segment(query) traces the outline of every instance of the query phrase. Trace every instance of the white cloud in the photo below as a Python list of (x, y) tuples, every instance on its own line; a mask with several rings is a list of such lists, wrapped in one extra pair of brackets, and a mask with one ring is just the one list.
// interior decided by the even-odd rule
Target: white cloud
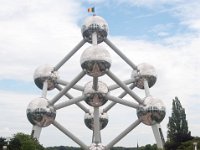
[[(152, 95), (161, 99), (166, 104), (167, 108), (167, 115), (165, 119), (162, 124), (163, 126), (164, 134), (166, 137), (166, 132), (167, 130), (166, 125), (168, 121), (168, 116), (171, 115), (171, 109), (172, 99), (176, 96), (178, 96), (183, 106), (186, 110), (186, 113), (189, 124), (189, 128), (194, 136), (200, 135), (200, 133), (196, 132), (196, 123), (191, 123), (195, 120), (190, 117), (194, 114), (198, 114), (198, 110), (195, 109), (195, 112), (191, 112), (190, 110), (196, 108), (193, 104), (197, 103), (199, 98), (200, 80), (197, 78), (200, 74), (198, 67), (200, 63), (200, 55), (198, 55), (200, 46), (199, 44), (200, 40), (199, 36), (186, 35), (189, 37), (171, 37), (171, 43), (165, 43), (164, 45), (158, 43), (154, 43), (146, 41), (136, 41), (124, 38), (111, 38), (114, 42), (136, 65), (143, 62), (147, 62), (155, 66), (158, 74), (158, 78), (157, 82), (153, 88), (149, 91), (153, 94)], [(124, 76), (123, 71), (122, 71), (125, 67), (120, 70), (123, 72), (118, 76)], [(195, 115), (197, 121), (199, 117)], [(178, 39), (178, 41), (173, 39)], [(127, 70), (125, 71), (127, 75)]]
[(140, 7), (154, 8), (161, 7), (164, 5), (172, 5), (186, 2), (188, 1), (178, 0), (158, 0), (160, 1), (156, 0), (117, 0), (118, 3), (121, 4), (125, 3), (133, 6)]
[(188, 28), (192, 29), (199, 32), (200, 26), (199, 21), (199, 17), (200, 13), (199, 10), (200, 8), (199, 1), (185, 1), (184, 3), (180, 3), (180, 5), (178, 5), (178, 4), (174, 6), (174, 10), (172, 12), (173, 15), (180, 19), (180, 20), (182, 24), (188, 26)]
[[(80, 28), (76, 25), (78, 17), (73, 17), (77, 15), (77, 12), (72, 10), (81, 10), (79, 4), (73, 1), (65, 3), (64, 1), (57, 2), (53, 1), (48, 1), (48, 3), (37, 1), (30, 1), (33, 3), (24, 5), (23, 1), (20, 1), (17, 5), (13, 4), (13, 8), (8, 8), (4, 10), (4, 14), (3, 19), (0, 17), (0, 30), (1, 34), (0, 39), (0, 46), (1, 50), (0, 54), (1, 60), (0, 67), (1, 65), (2, 70), (0, 74), (1, 78), (8, 78), (27, 79), (27, 72), (33, 72), (32, 69), (36, 65), (40, 63), (51, 62), (54, 64), (53, 59), (57, 53), (57, 58), (61, 59), (66, 54), (65, 50), (69, 51), (77, 41), (76, 39), (80, 39), (81, 37)], [(15, 11), (24, 11), (21, 13), (16, 15)], [(47, 54), (49, 59), (45, 60), (42, 58), (46, 58)], [(5, 3), (6, 6), (10, 6), (10, 4)], [(14, 14), (11, 18), (9, 14)], [(21, 7), (25, 7), (27, 9), (22, 9)], [(4, 18), (8, 17), (10, 19), (4, 19)], [(0, 9), (1, 8), (5, 5), (1, 5)], [(8, 14), (8, 9), (10, 11)]]

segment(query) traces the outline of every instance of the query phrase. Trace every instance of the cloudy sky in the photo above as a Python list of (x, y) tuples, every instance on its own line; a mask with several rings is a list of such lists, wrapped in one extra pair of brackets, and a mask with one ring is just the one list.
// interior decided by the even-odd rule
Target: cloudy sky
[[(175, 96), (179, 98), (186, 111), (189, 128), (193, 136), (200, 136), (200, 117), (199, 113), (200, 97), (200, 71), (199, 67), (200, 63), (200, 56), (199, 52), (200, 46), (200, 2), (195, 0), (108, 0), (15, 0), (0, 0), (0, 98), (0, 136), (9, 137), (18, 132), (31, 133), (32, 126), (26, 118), (26, 108), (30, 101), (35, 98), (40, 97), (41, 92), (35, 85), (33, 81), (33, 73), (38, 66), (45, 64), (55, 65), (77, 44), (82, 40), (81, 30), (81, 26), (85, 18), (92, 15), (87, 12), (87, 7), (96, 6), (96, 14), (101, 16), (106, 20), (109, 25), (109, 33), (108, 37), (135, 65), (146, 62), (152, 65), (156, 68), (158, 77), (155, 85), (150, 89), (151, 95), (162, 99), (166, 106), (167, 110), (167, 114), (164, 120), (161, 124), (165, 138), (166, 137), (168, 118), (171, 114), (171, 103)], [(104, 144), (109, 142), (133, 122), (137, 119), (136, 113), (135, 109), (129, 108), (121, 105), (117, 105), (108, 112), (109, 118), (108, 126), (102, 132), (102, 140)], [(88, 145), (90, 145), (92, 133), (84, 124), (84, 112), (76, 106), (70, 106), (58, 111), (56, 119), (59, 122), (79, 138)], [(150, 127), (141, 124), (116, 145), (121, 146), (136, 146), (137, 142), (142, 145), (155, 143), (152, 131)], [(78, 146), (52, 125), (43, 129), (41, 134), (40, 141), (44, 146), (65, 145)], [(80, 56), (86, 47), (90, 44), (86, 44), (59, 70), (60, 78), (67, 81), (71, 80), (81, 71), (80, 62)], [(108, 47), (103, 44), (111, 54), (112, 60), (111, 71), (124, 80), (129, 79), (131, 74), (132, 69)], [(142, 98), (144, 98), (144, 91), (137, 89), (133, 90)], [(49, 99), (59, 91), (54, 91), (48, 92), (47, 98)], [(91, 80), (91, 78), (87, 78), (79, 84), (82, 84)], [(73, 94), (74, 91), (69, 91)]]

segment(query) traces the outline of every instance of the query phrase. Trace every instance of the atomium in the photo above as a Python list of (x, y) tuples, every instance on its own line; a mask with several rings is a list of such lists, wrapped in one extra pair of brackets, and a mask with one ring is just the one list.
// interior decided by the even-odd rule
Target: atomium
[(157, 77), (155, 69), (153, 66), (146, 63), (141, 63), (143, 64), (139, 64), (137, 67), (138, 70), (133, 70), (132, 73), (131, 77), (135, 79), (136, 79), (135, 83), (138, 88), (143, 89), (144, 89), (144, 79), (146, 79), (148, 83), (148, 86), (151, 87), (154, 85), (157, 79)]
[[(89, 113), (85, 113), (84, 121), (86, 126), (91, 130), (94, 130), (94, 117), (93, 112), (95, 111), (91, 110), (90, 111)], [(103, 112), (103, 110), (101, 110), (99, 114), (100, 129), (102, 130), (103, 129), (107, 126), (108, 122), (108, 117), (107, 113)]]
[[(161, 100), (153, 97), (150, 93), (150, 88), (156, 83), (157, 77), (156, 72), (154, 67), (146, 63), (142, 63), (137, 66), (130, 61), (107, 37), (108, 33), (108, 25), (102, 17), (94, 15), (87, 18), (82, 26), (82, 33), (83, 39), (57, 64), (53, 67), (48, 65), (41, 66), (36, 69), (34, 75), (34, 81), (36, 85), (42, 92), (41, 97), (33, 100), (29, 103), (27, 110), (27, 118), (33, 126), (32, 134), (34, 138), (39, 138), (42, 127), (46, 127), (52, 124), (54, 126), (74, 141), (84, 150), (110, 150), (113, 146), (141, 123), (152, 127), (156, 142), (158, 148), (163, 148), (164, 142), (160, 125), (161, 121), (164, 119), (166, 112), (165, 106)], [(129, 126), (106, 145), (102, 145), (101, 131), (107, 126), (109, 110), (114, 107), (116, 103), (126, 106), (128, 106), (137, 110), (136, 114), (138, 118)], [(71, 132), (59, 123), (56, 119), (56, 111), (65, 108), (71, 105), (75, 105), (85, 112), (84, 124), (93, 132), (90, 145), (88, 146)], [(60, 79), (57, 71), (87, 42), (92, 45), (85, 49), (80, 57), (80, 65), (82, 70), (78, 75), (74, 74), (75, 70), (72, 73), (71, 69), (66, 75), (67, 80), (69, 75), (74, 77), (70, 82)], [(132, 72), (125, 72), (120, 74), (131, 74), (131, 77), (125, 81), (121, 81), (122, 78), (118, 75), (115, 75), (115, 71), (118, 72), (121, 68), (111, 67), (112, 59), (109, 50), (113, 50), (117, 55), (131, 67)], [(141, 98), (133, 92), (135, 86), (145, 91), (145, 98)], [(52, 99), (48, 98), (47, 92), (55, 89), (59, 90), (59, 93), (53, 97), (54, 91), (51, 95)], [(129, 97), (131, 96), (137, 103), (124, 99), (125, 96)], [(103, 42), (109, 46), (105, 48), (100, 45)], [(58, 102), (62, 98), (63, 102)], [(119, 114), (124, 114), (120, 111), (119, 109)], [(110, 84), (114, 82), (114, 85), (108, 85)], [(120, 118), (124, 116), (116, 116)], [(106, 48), (112, 48), (107, 50)]]
[(89, 105), (94, 107), (98, 107), (102, 106), (108, 101), (105, 97), (105, 95), (109, 92), (108, 89), (107, 85), (104, 83), (100, 81), (98, 81), (98, 85), (97, 90), (93, 89), (93, 82), (90, 82), (86, 84), (84, 90), (83, 94), (84, 94), (86, 98), (85, 97), (85, 102)]
[(52, 108), (54, 107), (49, 106), (49, 104), (47, 100), (47, 99), (40, 97), (42, 98), (37, 98), (31, 101), (29, 104), (26, 113), (27, 111), (27, 117), (31, 124), (36, 125), (40, 127), (46, 127), (50, 125), (54, 120), (56, 116), (56, 111)]
[(92, 33), (96, 32), (97, 34), (97, 42), (98, 44), (102, 42), (103, 42), (104, 38), (106, 38), (108, 34), (108, 25), (104, 19), (102, 17), (98, 16), (91, 16), (87, 18), (82, 26), (82, 29), (81, 29), (84, 40), (85, 38), (87, 42), (92, 43)]
[(104, 75), (107, 70), (111, 67), (111, 58), (109, 53), (104, 47), (97, 45), (95, 45), (88, 48), (82, 53), (80, 61), (81, 65), (82, 68), (86, 70), (87, 74), (94, 77), (98, 77)]
[(35, 70), (34, 75), (34, 81), (38, 88), (42, 89), (43, 87), (44, 82), (47, 81), (47, 88), (48, 86), (47, 90), (53, 90), (55, 87), (55, 83), (56, 85), (55, 81), (58, 77), (58, 73), (55, 71), (53, 71), (53, 67), (52, 67), (49, 65), (44, 65), (39, 67)]
[(137, 110), (137, 115), (140, 120), (145, 124), (150, 126), (161, 122), (164, 118), (166, 113), (166, 109), (162, 101), (158, 99), (151, 96), (147, 97), (146, 97), (144, 102), (145, 106), (140, 106)]

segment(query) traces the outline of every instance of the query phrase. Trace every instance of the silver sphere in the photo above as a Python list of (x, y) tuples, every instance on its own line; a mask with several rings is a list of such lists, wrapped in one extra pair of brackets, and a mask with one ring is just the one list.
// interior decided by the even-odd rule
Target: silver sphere
[(81, 65), (81, 66), (85, 71), (86, 69), (87, 74), (91, 76), (96, 77), (104, 75), (106, 71), (110, 68), (111, 64), (111, 57), (108, 51), (103, 47), (98, 45), (95, 45), (88, 48), (82, 53), (80, 61)]
[(140, 106), (137, 110), (137, 115), (140, 120), (145, 124), (150, 126), (156, 124), (156, 123), (160, 123), (164, 118), (166, 113), (166, 109), (162, 101), (156, 98), (154, 98), (151, 96), (147, 97), (146, 97), (144, 102), (145, 106)]
[(40, 97), (42, 98), (37, 98), (31, 101), (28, 106), (27, 109), (26, 114), (27, 112), (27, 117), (31, 124), (36, 125), (40, 127), (46, 127), (50, 125), (54, 120), (56, 116), (56, 111), (52, 108), (54, 107), (48, 106), (49, 104), (47, 100), (47, 99)]
[(53, 67), (52, 67), (48, 65), (44, 65), (39, 67), (35, 70), (34, 75), (34, 81), (38, 88), (42, 89), (43, 87), (44, 82), (45, 82), (46, 80), (48, 85), (47, 90), (51, 90), (55, 88), (55, 83), (56, 85), (55, 81), (58, 77), (58, 73), (55, 71), (53, 71)]
[(99, 107), (104, 105), (104, 104), (109, 100), (105, 98), (105, 96), (108, 92), (108, 88), (106, 84), (100, 81), (98, 81), (98, 86), (97, 88), (99, 89), (95, 90), (93, 88), (93, 82), (90, 82), (85, 85), (83, 93), (84, 94), (86, 98), (85, 97), (85, 102), (89, 105), (95, 107)]
[(133, 70), (131, 77), (137, 80), (135, 82), (137, 87), (141, 89), (144, 89), (144, 79), (146, 79), (148, 83), (149, 87), (152, 87), (155, 83), (157, 79), (157, 77), (155, 69), (153, 66), (146, 63), (143, 63), (137, 66), (138, 70), (139, 71)]
[(102, 17), (98, 16), (91, 16), (87, 18), (86, 19), (81, 29), (83, 38), (86, 39), (87, 42), (92, 43), (92, 33), (96, 32), (97, 34), (97, 43), (101, 43), (104, 39), (105, 38), (107, 37), (108, 33), (108, 25), (107, 23)]
[(89, 148), (89, 150), (105, 150), (105, 146), (104, 146), (100, 143), (98, 144), (94, 143), (93, 142)]
[[(89, 113), (85, 113), (84, 122), (87, 127), (92, 130), (95, 128), (93, 128), (94, 124), (94, 119), (93, 112), (95, 111), (91, 110), (90, 111)], [(108, 117), (107, 113), (105, 113), (101, 110), (100, 109), (99, 120), (100, 124), (100, 128), (101, 130), (105, 128), (107, 126), (108, 122)]]

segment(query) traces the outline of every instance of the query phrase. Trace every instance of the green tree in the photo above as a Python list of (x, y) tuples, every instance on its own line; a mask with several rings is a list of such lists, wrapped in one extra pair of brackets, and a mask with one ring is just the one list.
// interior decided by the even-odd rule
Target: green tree
[(16, 133), (18, 134), (15, 134), (13, 138), (11, 140), (9, 146), (9, 150), (45, 150), (43, 146), (39, 144), (37, 140), (31, 138), (31, 136), (26, 134), (20, 133)]
[(198, 149), (200, 146), (200, 137), (194, 137), (193, 139), (182, 143), (180, 144), (182, 145), (178, 146), (177, 150), (194, 150), (194, 142), (198, 144), (197, 145)]
[(12, 138), (10, 141), (9, 148), (9, 150), (21, 150), (21, 144), (20, 140), (16, 138)]
[(181, 143), (192, 139), (191, 134), (191, 133), (188, 129), (188, 123), (187, 123), (185, 110), (182, 106), (178, 98), (176, 96), (174, 100), (173, 98), (172, 107), (172, 114), (170, 118), (169, 116), (169, 121), (167, 126), (168, 128), (167, 137), (167, 141), (165, 145), (166, 150), (172, 150), (177, 149), (177, 148)]
[(6, 140), (5, 142), (6, 139), (2, 137), (0, 137), (0, 150), (3, 150), (3, 146), (6, 145)]
[(140, 149), (139, 147), (139, 150), (160, 150), (158, 149), (156, 144), (150, 145), (152, 144), (148, 144), (144, 146), (143, 145)]

